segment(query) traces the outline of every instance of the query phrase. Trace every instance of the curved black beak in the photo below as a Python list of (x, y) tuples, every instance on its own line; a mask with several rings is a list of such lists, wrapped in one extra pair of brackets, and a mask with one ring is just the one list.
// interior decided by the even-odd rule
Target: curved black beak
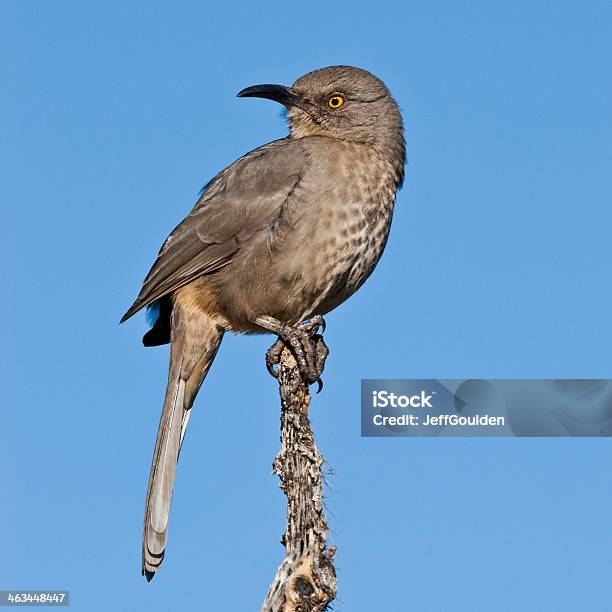
[(298, 94), (290, 88), (285, 86), (272, 84), (262, 84), (245, 88), (238, 93), (236, 97), (256, 97), (268, 99), (278, 102), (287, 107), (297, 107), (307, 112), (309, 111), (309, 103)]

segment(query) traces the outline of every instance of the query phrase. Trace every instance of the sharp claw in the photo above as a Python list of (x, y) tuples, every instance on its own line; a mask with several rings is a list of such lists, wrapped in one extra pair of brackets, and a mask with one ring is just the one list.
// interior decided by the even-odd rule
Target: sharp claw
[(324, 332), (326, 328), (326, 323), (323, 317), (319, 315), (317, 315), (310, 321), (316, 325), (316, 326), (312, 331), (316, 333), (318, 333), (320, 327), (320, 333)]
[(280, 360), (280, 354), (284, 345), (281, 344), (281, 340), (279, 338), (274, 344), (267, 352), (265, 361), (267, 370), (273, 378), (278, 378), (279, 374), (277, 370), (274, 369), (274, 365), (278, 364)]
[(320, 377), (313, 382), (316, 382), (318, 386), (316, 393), (317, 394), (319, 394), (323, 388), (323, 383)]

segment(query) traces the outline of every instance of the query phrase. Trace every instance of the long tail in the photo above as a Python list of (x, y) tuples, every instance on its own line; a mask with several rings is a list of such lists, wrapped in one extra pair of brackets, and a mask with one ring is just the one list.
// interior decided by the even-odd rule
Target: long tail
[(142, 572), (149, 582), (163, 561), (167, 538), (169, 517), (178, 458), (188, 422), (193, 401), (212, 363), (223, 337), (223, 331), (213, 320), (208, 318), (200, 311), (194, 312), (182, 307), (179, 301), (175, 301), (172, 314), (170, 364), (168, 382), (150, 473), (145, 511), (142, 553)]

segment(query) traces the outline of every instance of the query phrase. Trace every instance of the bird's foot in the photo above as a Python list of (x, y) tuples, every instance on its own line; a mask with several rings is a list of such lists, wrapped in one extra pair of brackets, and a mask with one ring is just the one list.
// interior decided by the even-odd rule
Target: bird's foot
[(266, 353), (266, 367), (268, 371), (273, 377), (278, 378), (278, 372), (276, 371), (274, 366), (279, 365), (282, 352), (285, 347), (285, 345), (281, 338), (279, 337)]
[(325, 330), (325, 322), (321, 316), (316, 316), (311, 319), (294, 326), (285, 325), (269, 317), (259, 317), (256, 322), (271, 331), (278, 334), (279, 338), (267, 352), (266, 357), (266, 366), (271, 375), (278, 378), (278, 374), (274, 367), (279, 363), (282, 351), (287, 346), (291, 350), (297, 362), (300, 375), (309, 384), (318, 383), (317, 394), (322, 388), (321, 376), (329, 350), (324, 341), (322, 335), (318, 333), (319, 329)]

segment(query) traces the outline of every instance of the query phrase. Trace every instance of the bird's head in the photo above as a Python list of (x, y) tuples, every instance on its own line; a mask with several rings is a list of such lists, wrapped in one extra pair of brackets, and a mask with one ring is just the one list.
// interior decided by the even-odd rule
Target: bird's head
[(399, 109), (384, 83), (366, 70), (347, 66), (333, 66), (311, 72), (297, 79), (291, 87), (266, 84), (249, 87), (238, 93), (238, 97), (258, 97), (271, 99), (285, 105), (292, 139), (312, 136), (325, 136), (373, 146), (403, 166), (405, 153), (402, 117)]

